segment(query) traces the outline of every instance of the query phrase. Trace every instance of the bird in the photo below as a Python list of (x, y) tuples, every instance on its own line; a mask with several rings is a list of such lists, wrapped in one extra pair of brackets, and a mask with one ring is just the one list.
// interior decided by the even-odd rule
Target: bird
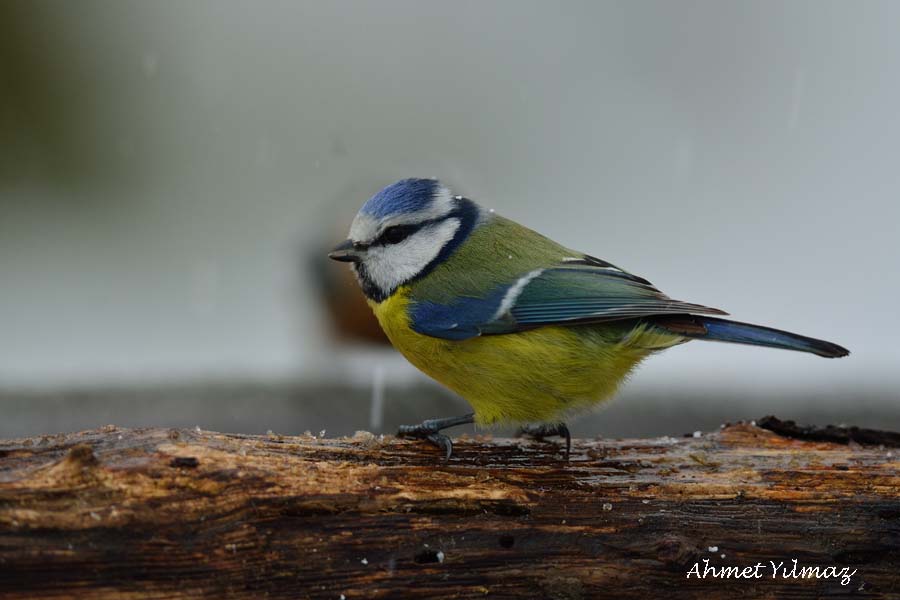
[(349, 263), (369, 304), (391, 344), (414, 366), (468, 401), (473, 411), (460, 416), (433, 419), (400, 427), (397, 436), (424, 440), (441, 449), (449, 461), (454, 445), (442, 430), (459, 425), (520, 425), (519, 434), (539, 439), (556, 437), (565, 438), (565, 456), (569, 455), (571, 436), (565, 420), (594, 408), (612, 397), (629, 374), (648, 356), (695, 339), (793, 350), (830, 358), (847, 356), (850, 351), (836, 344), (777, 329), (724, 319), (722, 310), (670, 298), (645, 279), (604, 260), (568, 248), (459, 194), (434, 178), (408, 178), (388, 185), (365, 202), (351, 223), (348, 238), (327, 254), (330, 259)]

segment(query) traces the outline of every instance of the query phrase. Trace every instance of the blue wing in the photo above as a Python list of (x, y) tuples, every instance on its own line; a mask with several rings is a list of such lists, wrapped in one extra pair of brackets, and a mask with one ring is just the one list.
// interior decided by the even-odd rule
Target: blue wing
[(512, 283), (498, 286), (480, 297), (464, 296), (447, 304), (415, 299), (410, 311), (412, 329), (422, 334), (452, 340), (462, 340), (481, 335), (506, 334), (546, 325), (595, 323), (656, 315), (687, 314), (728, 314), (717, 309), (671, 299), (645, 280), (611, 266), (598, 267), (590, 263), (536, 270), (523, 275)]

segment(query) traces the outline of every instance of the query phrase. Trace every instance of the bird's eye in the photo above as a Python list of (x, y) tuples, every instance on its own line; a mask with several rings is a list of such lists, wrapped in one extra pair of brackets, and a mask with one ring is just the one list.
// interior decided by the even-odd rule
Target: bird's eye
[(415, 231), (415, 227), (408, 225), (399, 225), (387, 228), (380, 236), (381, 240), (386, 244), (396, 244), (401, 242)]

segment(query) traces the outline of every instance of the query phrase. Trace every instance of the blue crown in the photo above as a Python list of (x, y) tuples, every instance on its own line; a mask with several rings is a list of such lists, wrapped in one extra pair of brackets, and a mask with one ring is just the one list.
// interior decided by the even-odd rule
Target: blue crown
[(394, 183), (386, 187), (369, 199), (359, 211), (381, 219), (394, 215), (418, 211), (428, 207), (433, 201), (438, 190), (441, 186), (440, 182), (435, 179), (425, 179), (409, 178)]

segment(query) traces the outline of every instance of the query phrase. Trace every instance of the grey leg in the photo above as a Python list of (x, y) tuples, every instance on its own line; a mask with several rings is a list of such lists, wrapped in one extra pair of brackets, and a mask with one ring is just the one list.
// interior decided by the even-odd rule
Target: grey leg
[(470, 413), (462, 416), (433, 419), (428, 419), (417, 425), (404, 425), (400, 426), (397, 434), (400, 437), (407, 437), (427, 440), (445, 452), (445, 459), (449, 459), (452, 453), (452, 443), (449, 437), (440, 433), (440, 430), (447, 428), (465, 424), (470, 424), (474, 422), (474, 413)]

